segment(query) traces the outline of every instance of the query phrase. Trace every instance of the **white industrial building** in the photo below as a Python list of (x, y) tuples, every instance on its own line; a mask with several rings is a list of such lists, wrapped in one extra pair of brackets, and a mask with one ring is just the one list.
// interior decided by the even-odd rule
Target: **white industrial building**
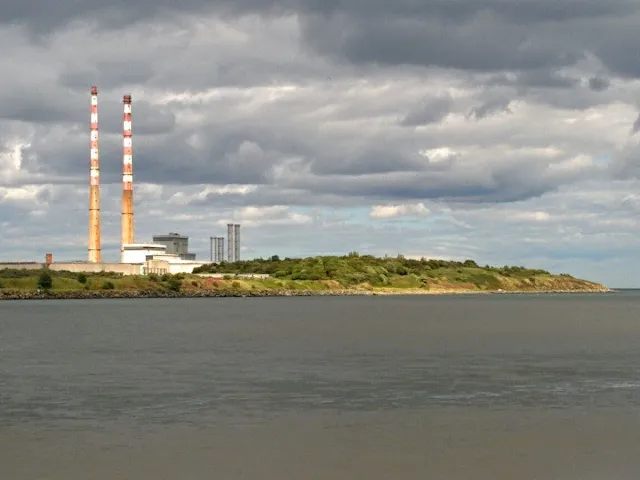
[(125, 244), (123, 247), (123, 263), (140, 265), (144, 274), (152, 273), (163, 274), (192, 273), (193, 269), (204, 265), (204, 263), (195, 261), (182, 259), (179, 255), (166, 253), (167, 246), (163, 244), (145, 243), (139, 244)]
[(142, 264), (153, 257), (155, 255), (166, 254), (167, 246), (163, 244), (143, 243), (138, 243), (134, 244), (123, 244), (122, 263), (135, 264)]
[(183, 260), (179, 255), (173, 254), (162, 254), (158, 255), (153, 255), (150, 259), (145, 262), (145, 272), (149, 269), (153, 268), (154, 270), (161, 269), (166, 269), (166, 272), (154, 272), (157, 273), (168, 273), (172, 274), (183, 273), (192, 273), (194, 268), (204, 265), (204, 263), (191, 260)]

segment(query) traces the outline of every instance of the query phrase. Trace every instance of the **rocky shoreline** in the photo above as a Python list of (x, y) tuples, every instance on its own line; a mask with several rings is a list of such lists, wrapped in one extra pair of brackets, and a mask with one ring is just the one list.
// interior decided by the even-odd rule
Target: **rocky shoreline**
[(343, 296), (372, 295), (372, 292), (345, 290), (326, 290), (322, 291), (308, 290), (274, 290), (252, 291), (216, 290), (190, 290), (178, 292), (170, 290), (84, 290), (62, 291), (0, 291), (0, 300), (51, 300), (58, 299), (62, 300), (79, 299), (123, 299), (178, 298), (208, 298), (241, 297), (280, 297), (303, 296)]
[(398, 290), (394, 291), (360, 290), (255, 290), (248, 291), (230, 290), (189, 290), (177, 292), (170, 290), (81, 290), (59, 291), (16, 291), (0, 290), (0, 300), (60, 300), (83, 299), (135, 299), (168, 298), (186, 298), (269, 297), (340, 296), (373, 296), (396, 295), (439, 295), (462, 294), (564, 294), (573, 293), (609, 293), (615, 291), (610, 289), (556, 290), (481, 291), (467, 290), (447, 290), (443, 291), (417, 290)]

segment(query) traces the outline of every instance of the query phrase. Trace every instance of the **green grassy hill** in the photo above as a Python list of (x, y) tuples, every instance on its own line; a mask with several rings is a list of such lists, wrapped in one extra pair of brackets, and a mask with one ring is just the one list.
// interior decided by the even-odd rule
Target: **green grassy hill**
[(344, 256), (324, 256), (293, 259), (289, 258), (281, 259), (276, 256), (266, 259), (257, 259), (232, 263), (212, 264), (196, 269), (193, 273), (262, 274), (267, 274), (287, 285), (303, 283), (310, 287), (322, 285), (328, 288), (352, 288), (391, 291), (400, 289), (442, 291), (508, 291), (589, 290), (607, 290), (603, 285), (575, 278), (567, 274), (553, 275), (547, 271), (516, 266), (495, 267), (478, 265), (472, 259), (461, 262), (430, 259), (408, 259), (401, 256), (381, 258), (354, 253)]
[[(458, 262), (428, 259), (416, 260), (400, 257), (380, 258), (353, 253), (345, 256), (327, 256), (296, 259), (272, 257), (268, 259), (257, 259), (232, 263), (212, 264), (196, 269), (193, 274), (168, 275), (126, 276), (111, 273), (87, 274), (41, 270), (0, 270), (0, 292), (34, 292), (40, 289), (62, 293), (78, 291), (163, 291), (180, 292), (216, 290), (221, 291), (244, 291), (256, 293), (262, 291), (366, 291), (380, 293), (424, 293), (522, 291), (607, 291), (603, 285), (575, 278), (566, 274), (554, 275), (546, 271), (509, 266), (501, 267), (479, 266), (472, 260)], [(245, 278), (246, 274), (267, 274), (269, 278)]]

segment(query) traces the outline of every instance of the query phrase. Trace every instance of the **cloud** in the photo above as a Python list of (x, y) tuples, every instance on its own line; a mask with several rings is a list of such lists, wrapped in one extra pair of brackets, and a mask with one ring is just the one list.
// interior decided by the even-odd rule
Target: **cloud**
[(411, 110), (402, 121), (400, 125), (407, 126), (416, 126), (437, 123), (443, 120), (453, 107), (453, 99), (449, 96), (441, 96), (426, 102), (418, 107)]
[(367, 1), (268, 0), (215, 0), (101, 2), (62, 0), (46, 3), (27, 0), (0, 5), (0, 42), (3, 46), (0, 85), (0, 220), (4, 258), (40, 258), (49, 249), (59, 258), (86, 258), (89, 87), (99, 86), (102, 215), (105, 256), (118, 258), (122, 146), (122, 94), (132, 94), (136, 231), (142, 240), (167, 230), (186, 233), (200, 256), (208, 256), (208, 236), (224, 233), (226, 221), (245, 224), (243, 255), (339, 253), (358, 250), (381, 254), (431, 255), (572, 270), (596, 278), (637, 284), (637, 193), (640, 175), (637, 131), (640, 61), (635, 52), (640, 5), (629, 0), (557, 2), (553, 0)]
[(418, 204), (382, 205), (378, 205), (373, 207), (369, 215), (372, 218), (386, 218), (410, 216), (415, 217), (421, 217), (429, 215), (429, 209), (422, 203), (416, 203)]
[(511, 102), (509, 99), (504, 98), (500, 98), (487, 101), (480, 105), (474, 108), (469, 112), (469, 116), (479, 120), (488, 116), (494, 113), (502, 112), (507, 113), (512, 113), (509, 107)]
[(281, 226), (307, 224), (312, 222), (312, 217), (308, 215), (295, 212), (287, 206), (281, 205), (275, 205), (266, 207), (252, 206), (248, 206), (233, 211), (233, 215), (231, 219), (222, 219), (217, 222), (220, 225), (225, 225), (240, 222), (244, 225), (250, 227), (257, 227), (265, 225), (283, 225)]
[(610, 85), (610, 81), (606, 78), (599, 77), (595, 77), (589, 78), (588, 82), (589, 88), (598, 92), (606, 90)]
[(640, 114), (637, 119), (635, 121), (631, 129), (631, 133), (633, 134), (637, 133), (640, 129)]

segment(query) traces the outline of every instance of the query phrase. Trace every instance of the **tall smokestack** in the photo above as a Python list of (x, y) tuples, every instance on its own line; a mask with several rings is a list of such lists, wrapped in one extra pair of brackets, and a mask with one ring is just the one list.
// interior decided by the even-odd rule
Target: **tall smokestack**
[(227, 224), (227, 248), (228, 262), (230, 263), (235, 261), (234, 247), (235, 247), (234, 231), (233, 224)]
[(94, 85), (91, 89), (90, 137), (90, 181), (89, 204), (89, 224), (88, 247), (88, 262), (95, 263), (101, 263), (100, 210), (99, 173), (98, 123), (98, 89)]
[(133, 180), (132, 157), (132, 120), (131, 95), (125, 95), (123, 98), (124, 107), (123, 128), (123, 182), (122, 205), (122, 217), (121, 232), (122, 236), (121, 245), (121, 259), (124, 253), (124, 244), (134, 243), (133, 201)]
[(240, 225), (238, 224), (234, 224), (233, 229), (234, 227), (234, 261), (240, 261)]

